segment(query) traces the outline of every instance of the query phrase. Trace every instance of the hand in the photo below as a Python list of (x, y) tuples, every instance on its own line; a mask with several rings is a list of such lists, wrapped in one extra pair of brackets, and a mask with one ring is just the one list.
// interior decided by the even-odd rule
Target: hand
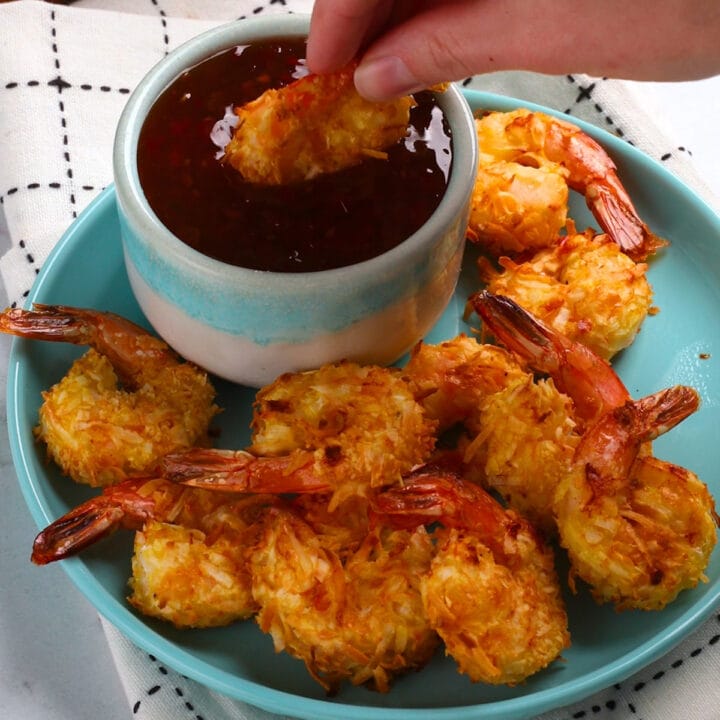
[(445, 81), (459, 80), (475, 74), (514, 69), (551, 74), (584, 73), (641, 80), (689, 80), (720, 73), (720, 3), (710, 0), (529, 0), (315, 0), (306, 57), (311, 71), (322, 73), (336, 70), (356, 56), (361, 60), (355, 76), (356, 89), (369, 99), (387, 99)]

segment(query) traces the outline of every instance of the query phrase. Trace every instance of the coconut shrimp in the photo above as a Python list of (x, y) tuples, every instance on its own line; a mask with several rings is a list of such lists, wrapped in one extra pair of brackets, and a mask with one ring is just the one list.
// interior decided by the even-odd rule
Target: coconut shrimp
[(445, 643), (446, 651), (458, 664), (459, 670), (475, 682), (515, 685), (551, 664), (569, 644), (566, 615), (552, 553), (528, 522), (512, 510), (506, 510), (481, 488), (444, 469), (426, 467), (417, 471), (401, 486), (391, 488), (377, 496), (373, 504), (378, 512), (399, 522), (401, 526), (439, 522), (443, 526), (436, 531), (437, 546), (429, 570), (422, 578), (422, 600), (428, 619)]
[(550, 536), (555, 533), (553, 505), (558, 478), (566, 472), (579, 438), (571, 399), (558, 390), (551, 379), (537, 379), (513, 354), (501, 347), (485, 344), (466, 336), (434, 345), (421, 343), (413, 351), (405, 371), (423, 392), (421, 402), (430, 416), (439, 420), (441, 430), (461, 424), (462, 432), (454, 438), (463, 459), (465, 476), (500, 493), (509, 504)]
[(565, 476), (572, 465), (574, 453), (581, 437), (571, 398), (558, 390), (552, 379), (536, 379), (528, 373), (525, 377), (513, 380), (499, 391), (484, 398), (477, 408), (469, 434), (458, 443), (466, 466), (466, 475), (481, 484), (492, 489), (547, 537), (554, 537), (557, 533), (554, 505), (559, 479)]
[(321, 75), (311, 74), (299, 79), (280, 89), (269, 89), (258, 98), (235, 110), (238, 122), (232, 138), (225, 149), (224, 160), (252, 183), (279, 185), (307, 180), (319, 174), (333, 172), (358, 164), (367, 157), (384, 158), (384, 150), (403, 138), (408, 130), (410, 109), (414, 104), (412, 97), (407, 96), (386, 102), (371, 102), (361, 97), (355, 89), (353, 79), (354, 63), (337, 72)]
[(496, 270), (485, 257), (478, 260), (481, 278), (490, 292), (509, 297), (537, 317), (568, 338), (582, 342), (603, 358), (609, 359), (633, 342), (652, 306), (652, 289), (646, 277), (647, 263), (635, 263), (607, 234), (595, 235), (591, 229), (579, 234), (572, 223), (568, 223), (568, 233), (552, 246), (521, 262), (503, 256), (499, 261), (502, 270)]
[(489, 328), (503, 343), (524, 355), (537, 370), (550, 373), (572, 398), (582, 426), (582, 436), (575, 449), (567, 473), (559, 479), (553, 504), (560, 541), (567, 550), (571, 563), (571, 576), (584, 579), (599, 602), (612, 602), (619, 608), (660, 609), (682, 592), (701, 581), (716, 540), (717, 514), (708, 488), (692, 472), (653, 457), (648, 443), (698, 410), (699, 396), (693, 388), (677, 386), (634, 401), (608, 364), (579, 343), (573, 343), (536, 320), (506, 298), (497, 298), (485, 292), (474, 297), (474, 305)]
[(162, 456), (170, 452), (206, 443), (210, 422), (219, 410), (214, 401), (215, 391), (206, 373), (191, 363), (184, 362), (162, 341), (138, 326), (115, 314), (80, 308), (36, 304), (33, 310), (7, 309), (0, 317), (0, 330), (21, 337), (91, 346), (89, 351), (74, 362), (67, 375), (43, 395), (36, 435), (46, 446), (49, 455), (65, 474), (77, 482), (97, 487), (110, 485), (129, 477), (151, 474)]
[(238, 492), (281, 492), (324, 493), (330, 496), (331, 509), (350, 497), (367, 497), (375, 488), (396, 482), (414, 466), (425, 461), (434, 448), (436, 423), (429, 419), (416, 398), (414, 385), (398, 369), (342, 362), (326, 365), (314, 371), (284, 374), (257, 393), (252, 424), (252, 442), (248, 450), (193, 450), (165, 457), (163, 475), (169, 479), (198, 487), (211, 487)]
[(706, 485), (692, 471), (654, 457), (640, 446), (683, 419), (697, 408), (698, 397), (687, 388), (673, 388), (619, 408), (607, 414), (586, 433), (576, 451), (573, 471), (561, 480), (556, 493), (555, 508), (561, 544), (567, 549), (571, 564), (571, 585), (577, 576), (590, 585), (592, 595), (599, 602), (611, 602), (619, 609), (661, 610), (681, 592), (707, 580), (704, 573), (715, 545), (718, 520), (713, 499)]
[[(254, 599), (260, 605), (256, 618), (261, 629), (271, 635), (276, 651), (285, 651), (304, 662), (311, 675), (331, 694), (344, 680), (386, 693), (395, 675), (425, 666), (439, 643), (423, 612), (419, 579), (429, 568), (433, 546), (423, 528), (408, 531), (377, 527), (367, 533), (358, 545), (341, 553), (335, 545), (338, 535), (331, 530), (329, 543), (327, 517), (319, 529), (312, 526), (310, 518), (294, 510), (273, 507), (268, 513), (263, 532), (251, 555)], [(344, 524), (344, 513), (340, 510), (338, 524)]]
[(536, 371), (550, 375), (560, 391), (572, 398), (576, 415), (583, 424), (588, 425), (610, 410), (624, 405), (631, 399), (628, 390), (607, 361), (602, 358), (585, 345), (567, 338), (543, 323), (508, 297), (492, 294), (484, 289), (470, 297), (470, 303), (483, 321), (483, 328), (504, 346), (521, 357)]
[(514, 378), (526, 377), (529, 373), (512, 354), (498, 346), (480, 343), (474, 338), (462, 334), (454, 338), (435, 345), (421, 342), (414, 347), (403, 371), (419, 387), (420, 401), (428, 416), (438, 422), (440, 431), (448, 429), (458, 423), (471, 423), (483, 398), (496, 392), (504, 387)]
[(470, 212), (467, 233), (469, 239), (495, 257), (507, 254), (513, 255), (528, 250), (548, 247), (555, 243), (567, 220), (569, 191), (562, 172), (556, 172), (545, 167), (526, 166), (517, 162), (497, 161), (481, 145), (480, 152), (481, 163), (478, 168), (471, 197)]
[(618, 176), (616, 166), (601, 146), (575, 125), (539, 112), (520, 109), (510, 112), (490, 112), (476, 120), (480, 152), (479, 179), (471, 206), (469, 237), (497, 255), (551, 246), (566, 223), (567, 186), (583, 194), (590, 209), (602, 229), (634, 260), (644, 260), (666, 242), (656, 236), (640, 218)]
[(277, 500), (268, 496), (239, 497), (182, 487), (160, 479), (134, 478), (104, 489), (102, 494), (83, 503), (39, 533), (34, 543), (32, 559), (36, 564), (44, 564), (74, 555), (121, 528), (137, 531), (135, 535), (129, 602), (142, 614), (168, 621), (180, 628), (221, 626), (252, 616), (258, 607), (253, 599), (246, 552), (257, 537), (260, 519), (265, 508)]

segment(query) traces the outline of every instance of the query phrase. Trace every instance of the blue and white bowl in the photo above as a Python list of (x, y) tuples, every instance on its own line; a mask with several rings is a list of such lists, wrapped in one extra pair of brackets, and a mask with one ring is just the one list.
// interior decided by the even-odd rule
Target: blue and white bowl
[(265, 272), (228, 265), (197, 252), (170, 232), (151, 209), (140, 184), (136, 159), (140, 130), (151, 107), (165, 88), (184, 70), (227, 48), (264, 38), (307, 36), (310, 17), (288, 14), (245, 20), (215, 28), (185, 43), (152, 68), (130, 97), (117, 128), (114, 152), (114, 173), (125, 261), (131, 287), (145, 315), (160, 335), (183, 356), (227, 380), (259, 388), (285, 371), (303, 370), (344, 358), (366, 363), (389, 364), (397, 360), (428, 332), (440, 316), (453, 294), (461, 266), (469, 201), (476, 172), (477, 143), (471, 110), (460, 92), (452, 86), (437, 99), (449, 122), (453, 140), (453, 162), (446, 191), (434, 214), (419, 230), (386, 253), (361, 263), (327, 271), (300, 273)]

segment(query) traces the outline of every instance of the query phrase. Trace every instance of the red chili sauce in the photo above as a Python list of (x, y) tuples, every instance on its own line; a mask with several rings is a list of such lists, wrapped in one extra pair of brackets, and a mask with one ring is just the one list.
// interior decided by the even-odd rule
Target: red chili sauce
[(256, 98), (268, 88), (284, 86), (307, 72), (304, 65), (305, 41), (297, 39), (273, 39), (225, 51), (187, 70), (164, 91), (151, 109), (140, 134), (137, 157), (141, 185), (154, 212), (179, 239), (207, 256), (246, 268), (284, 272), (309, 272), (350, 265), (374, 257), (392, 248), (423, 225), (436, 208), (446, 188), (451, 161), (451, 137), (446, 121), (431, 92), (416, 94), (417, 106), (411, 112), (411, 124), (405, 140), (388, 149), (388, 160), (369, 158), (355, 167), (278, 188), (247, 183), (235, 169), (221, 162), (223, 146), (228, 142), (235, 118), (232, 108)]

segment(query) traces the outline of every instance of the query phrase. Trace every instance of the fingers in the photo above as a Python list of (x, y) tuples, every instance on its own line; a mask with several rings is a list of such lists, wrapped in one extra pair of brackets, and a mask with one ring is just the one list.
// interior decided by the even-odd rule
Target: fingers
[(606, 0), (602, 4), (594, 0), (397, 0), (315, 0), (307, 52), (308, 65), (314, 72), (330, 72), (340, 68), (353, 58), (362, 55), (354, 80), (359, 93), (372, 100), (386, 100), (442, 82), (460, 80), (472, 75), (504, 70), (528, 70), (548, 74), (586, 73), (592, 75), (651, 80), (693, 79), (720, 72), (720, 54), (717, 39), (720, 23), (720, 5), (702, 0)]
[(720, 54), (717, 43), (720, 15), (717, 5), (698, 0), (607, 0), (602, 3), (591, 0), (418, 0), (412, 12), (397, 9), (408, 7), (400, 0), (396, 0), (383, 34), (368, 46), (356, 72), (355, 83), (359, 92), (370, 100), (385, 100), (442, 82), (460, 80), (472, 75), (504, 70), (528, 70), (548, 74), (586, 73), (592, 75), (643, 80), (666, 80), (702, 77), (720, 70)]
[(312, 72), (323, 73), (336, 71), (358, 55), (361, 48), (368, 39), (373, 36), (385, 22), (391, 12), (393, 4), (392, 0), (316, 0), (313, 7), (307, 50), (307, 65)]
[(358, 91), (368, 99), (383, 100), (418, 90), (436, 83), (463, 79), (469, 75), (522, 66), (524, 58), (538, 42), (537, 30), (548, 22), (533, 7), (536, 3), (484, 0), (472, 2), (450, 2), (424, 3), (424, 9), (396, 24), (369, 46), (354, 77)]

